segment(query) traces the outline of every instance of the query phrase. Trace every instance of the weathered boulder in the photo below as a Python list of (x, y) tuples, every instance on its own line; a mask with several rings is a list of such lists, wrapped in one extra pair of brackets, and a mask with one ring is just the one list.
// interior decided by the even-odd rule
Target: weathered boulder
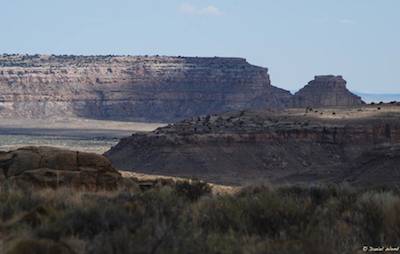
[(55, 188), (63, 186), (68, 186), (92, 190), (96, 190), (105, 189), (109, 190), (117, 188), (122, 179), (120, 173), (112, 167), (108, 159), (100, 155), (88, 153), (72, 151), (49, 147), (25, 147), (9, 152), (0, 152), (0, 179), (7, 180), (18, 185), (40, 187), (48, 187)]
[(313, 107), (336, 106), (350, 106), (359, 105), (364, 103), (359, 96), (352, 94), (346, 87), (346, 82), (342, 76), (327, 75), (325, 76), (315, 76), (315, 79), (311, 81), (303, 88), (298, 91), (292, 98), (292, 107)]

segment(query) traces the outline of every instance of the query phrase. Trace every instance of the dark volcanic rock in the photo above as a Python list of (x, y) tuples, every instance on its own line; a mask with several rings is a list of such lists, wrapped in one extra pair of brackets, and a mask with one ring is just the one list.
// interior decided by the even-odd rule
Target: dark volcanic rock
[(0, 152), (0, 179), (9, 181), (21, 186), (48, 187), (54, 188), (64, 186), (69, 186), (81, 189), (94, 190), (109, 190), (116, 189), (122, 178), (119, 172), (113, 168), (109, 160), (103, 156), (95, 154), (71, 151), (48, 147), (26, 147), (8, 152)]
[[(345, 180), (360, 184), (370, 184), (372, 180), (367, 175), (375, 175), (376, 184), (400, 184), (400, 172), (397, 165), (400, 160), (400, 149), (394, 149), (400, 142), (400, 109), (382, 106), (381, 110), (366, 105), (361, 111), (357, 108), (353, 109), (331, 110), (327, 109), (305, 113), (303, 109), (293, 109), (286, 112), (241, 112), (195, 118), (161, 128), (149, 134), (135, 134), (130, 137), (122, 139), (119, 144), (105, 154), (117, 168), (145, 173), (190, 177), (194, 176), (207, 181), (228, 184), (243, 184), (261, 181), (270, 181), (274, 183), (325, 182), (341, 182)], [(380, 173), (385, 176), (377, 178)]]
[(314, 107), (337, 106), (350, 106), (359, 105), (364, 103), (359, 96), (352, 94), (346, 87), (346, 81), (340, 76), (326, 75), (328, 76), (316, 76), (314, 80), (310, 81), (305, 87), (300, 90), (293, 96), (292, 101), (292, 107)]
[(241, 58), (212, 58), (155, 56), (151, 57), (129, 56), (90, 56), (2, 55), (0, 59), (0, 117), (29, 117), (74, 116), (101, 119), (111, 119), (157, 121), (171, 121), (199, 115), (252, 108), (280, 108), (287, 104), (291, 96), (289, 92), (271, 85), (267, 69), (251, 65)]

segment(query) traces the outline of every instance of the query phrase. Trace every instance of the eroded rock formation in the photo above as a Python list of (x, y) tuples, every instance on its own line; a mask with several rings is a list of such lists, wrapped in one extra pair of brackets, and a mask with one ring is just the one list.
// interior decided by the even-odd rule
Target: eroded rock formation
[(194, 176), (207, 181), (228, 184), (243, 184), (261, 181), (269, 181), (273, 183), (324, 182), (338, 182), (347, 181), (360, 184), (398, 184), (400, 180), (400, 172), (397, 165), (400, 161), (400, 106), (371, 106), (349, 109), (328, 109), (308, 111), (301, 109), (294, 109), (284, 112), (239, 112), (194, 118), (161, 128), (149, 134), (135, 134), (123, 140), (105, 154), (117, 168), (139, 172), (187, 177)]
[(80, 189), (93, 190), (109, 190), (116, 189), (122, 178), (119, 172), (113, 168), (109, 160), (102, 156), (96, 154), (72, 151), (49, 147), (26, 147), (8, 152), (0, 152), (0, 180), (6, 180), (14, 184), (21, 186), (46, 187), (55, 188), (65, 186), (69, 186)]
[(363, 104), (363, 102), (360, 97), (353, 94), (346, 88), (346, 81), (340, 76), (327, 75), (325, 76), (315, 76), (315, 79), (311, 81), (303, 88), (296, 93), (295, 94), (292, 99), (292, 107), (315, 107), (338, 106), (351, 106)]
[(241, 58), (218, 58), (138, 56), (92, 56), (2, 55), (0, 59), (0, 117), (30, 117), (77, 116), (100, 119), (138, 120), (151, 121), (171, 121), (199, 115), (251, 108), (277, 108), (286, 106), (291, 96), (289, 92), (271, 85), (267, 69), (251, 65)]

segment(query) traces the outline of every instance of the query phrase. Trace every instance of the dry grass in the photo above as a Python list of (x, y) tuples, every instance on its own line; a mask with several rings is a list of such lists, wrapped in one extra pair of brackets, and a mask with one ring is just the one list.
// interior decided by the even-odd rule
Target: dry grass
[[(167, 176), (156, 175), (139, 173), (131, 171), (119, 171), (124, 178), (132, 178), (136, 179), (141, 182), (154, 181), (161, 180), (159, 179), (166, 180), (170, 180), (174, 182), (181, 181), (191, 181), (190, 179), (177, 177)], [(242, 187), (223, 185), (209, 183), (212, 189), (212, 193), (216, 195), (229, 194), (234, 194), (240, 191)]]

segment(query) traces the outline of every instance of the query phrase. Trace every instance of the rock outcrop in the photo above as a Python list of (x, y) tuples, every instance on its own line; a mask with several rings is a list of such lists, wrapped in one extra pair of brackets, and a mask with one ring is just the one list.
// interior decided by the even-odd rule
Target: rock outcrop
[(365, 106), (349, 109), (338, 108), (308, 111), (301, 109), (292, 109), (285, 112), (238, 112), (194, 118), (161, 128), (147, 134), (135, 134), (130, 137), (122, 139), (118, 144), (105, 154), (117, 168), (138, 172), (186, 177), (196, 177), (211, 182), (226, 184), (243, 184), (261, 181), (269, 181), (273, 183), (326, 182), (338, 182), (347, 181), (360, 184), (400, 184), (400, 172), (397, 165), (400, 161), (400, 107), (395, 105)]
[(311, 81), (303, 88), (296, 93), (295, 94), (292, 99), (292, 107), (315, 107), (338, 106), (352, 106), (359, 105), (364, 103), (359, 96), (352, 94), (346, 87), (346, 81), (340, 76), (327, 75), (325, 76), (315, 76), (315, 79)]
[(122, 178), (119, 172), (113, 168), (109, 160), (102, 156), (96, 154), (72, 151), (49, 147), (26, 147), (8, 152), (0, 152), (0, 180), (6, 180), (19, 186), (47, 187), (54, 188), (65, 186), (95, 191), (98, 190), (109, 190), (116, 189)]
[(150, 121), (173, 121), (199, 115), (252, 108), (278, 108), (286, 106), (291, 96), (289, 92), (271, 85), (267, 69), (251, 65), (241, 58), (217, 58), (149, 56), (93, 56), (1, 55), (0, 60), (0, 116), (9, 118), (22, 117), (30, 117), (75, 116), (99, 119), (137, 120)]

